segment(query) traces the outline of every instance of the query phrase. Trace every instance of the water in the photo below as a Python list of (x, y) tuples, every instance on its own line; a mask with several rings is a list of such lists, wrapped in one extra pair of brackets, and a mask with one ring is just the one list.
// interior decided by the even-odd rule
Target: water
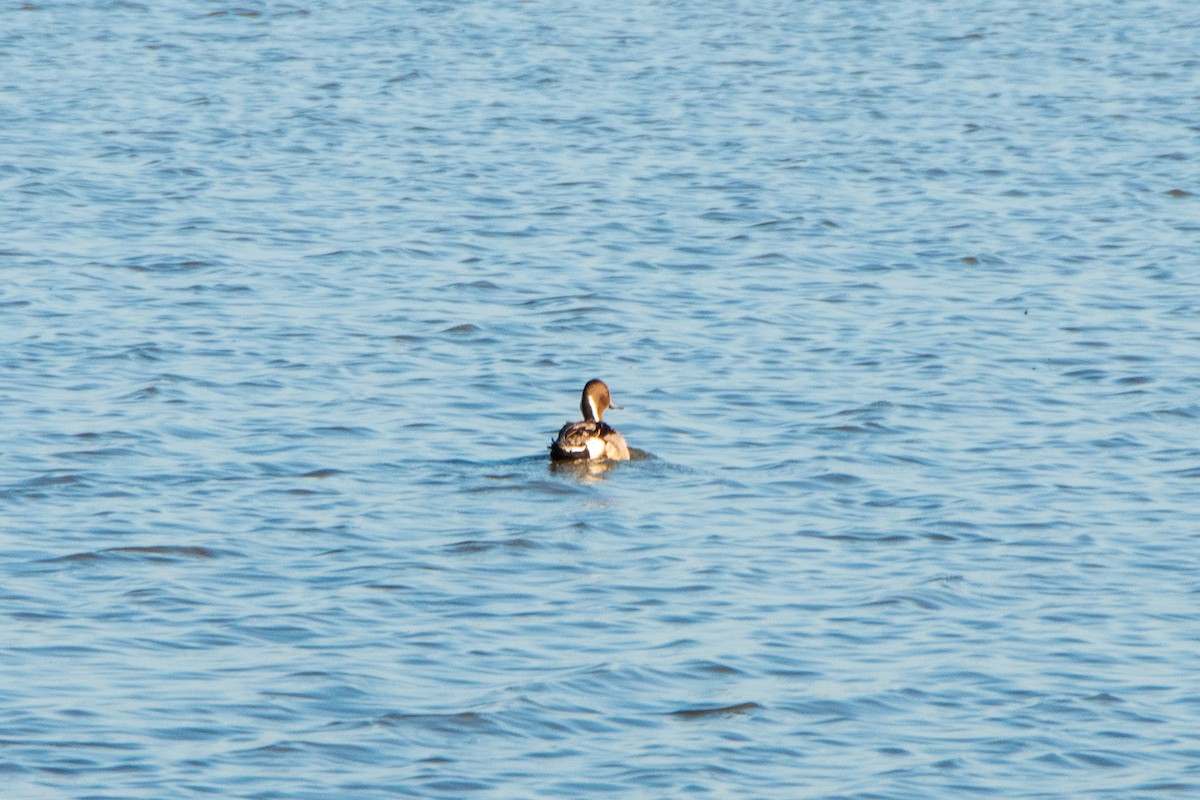
[[(1200, 791), (1200, 610), (1200, 336), (1199, 7), (1188, 2), (813, 3), (146, 4), (46, 2), (0, 10), (0, 325), (4, 379), (0, 389), (0, 762), (7, 798), (355, 797), (1168, 798)], [(582, 472), (550, 470), (544, 450), (589, 377), (606, 378), (623, 409), (608, 417), (648, 459)]]

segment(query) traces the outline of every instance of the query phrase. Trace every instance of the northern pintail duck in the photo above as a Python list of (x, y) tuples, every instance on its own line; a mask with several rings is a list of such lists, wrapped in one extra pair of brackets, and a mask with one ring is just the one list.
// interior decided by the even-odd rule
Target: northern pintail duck
[(612, 403), (609, 389), (603, 381), (594, 378), (586, 384), (583, 390), (580, 405), (583, 417), (583, 421), (566, 423), (560, 430), (557, 438), (550, 446), (550, 456), (553, 461), (597, 460), (630, 460), (630, 451), (623, 436), (601, 419), (604, 411), (609, 408), (621, 408)]

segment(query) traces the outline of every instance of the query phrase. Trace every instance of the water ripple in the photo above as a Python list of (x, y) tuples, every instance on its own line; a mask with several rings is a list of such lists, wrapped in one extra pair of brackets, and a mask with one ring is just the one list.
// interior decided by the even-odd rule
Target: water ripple
[[(1194, 3), (1102, 0), (1079, 12), (1014, 3), (768, 3), (755, 5), (417, 4), (398, 15), (378, 4), (180, 7), (32, 3), (0, 11), (0, 187), (7, 191), (0, 252), (5, 421), (0, 438), (0, 607), (7, 621), (0, 740), (6, 796), (517, 797), (1154, 797), (1195, 795), (1197, 490), (1196, 249)], [(623, 408), (606, 415), (636, 449), (630, 463), (555, 467), (544, 450), (591, 377), (605, 377)]]

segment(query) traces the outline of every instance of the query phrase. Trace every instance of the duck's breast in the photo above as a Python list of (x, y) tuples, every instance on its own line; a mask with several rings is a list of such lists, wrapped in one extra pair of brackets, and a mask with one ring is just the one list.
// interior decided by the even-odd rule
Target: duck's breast
[(604, 456), (611, 460), (630, 460), (630, 451), (622, 434), (610, 429), (608, 433), (604, 436)]

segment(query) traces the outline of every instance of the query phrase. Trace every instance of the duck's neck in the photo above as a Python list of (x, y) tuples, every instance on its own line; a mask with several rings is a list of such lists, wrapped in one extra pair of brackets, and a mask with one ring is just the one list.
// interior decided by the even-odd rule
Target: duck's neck
[(591, 421), (600, 422), (602, 419), (602, 413), (597, 404), (595, 398), (586, 394), (580, 407), (585, 421)]

